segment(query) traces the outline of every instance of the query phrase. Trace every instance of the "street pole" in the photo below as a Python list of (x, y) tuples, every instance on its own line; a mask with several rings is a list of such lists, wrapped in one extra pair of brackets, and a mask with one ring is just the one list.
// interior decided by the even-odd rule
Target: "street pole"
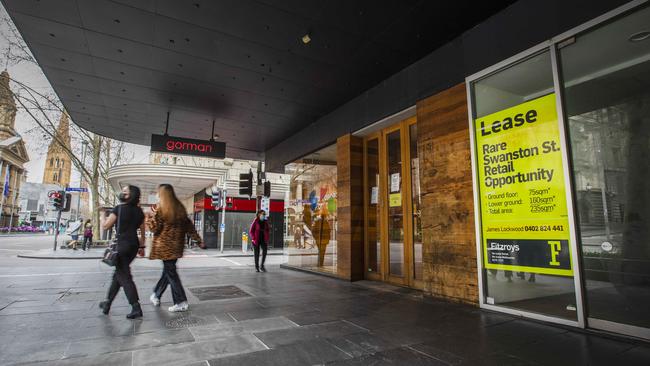
[(55, 225), (55, 230), (54, 247), (54, 251), (56, 251), (57, 245), (57, 238), (58, 240), (60, 222), (62, 210), (57, 210), (57, 217)]
[(226, 202), (226, 180), (224, 177), (223, 183), (223, 187), (221, 196), (222, 204), (222, 209), (221, 222), (223, 227), (224, 227), (223, 231), (221, 231), (221, 225), (220, 228), (220, 252), (223, 253), (224, 247), (225, 225)]
[[(87, 141), (83, 141), (82, 144), (82, 154), (81, 165), (83, 166), (85, 162), (85, 155), (86, 151)], [(78, 220), (80, 216), (80, 211), (79, 213), (80, 207), (81, 191), (78, 192), (77, 206), (76, 215), (76, 220)], [(79, 188), (81, 188), (83, 180), (83, 174), (80, 169), (80, 179)]]

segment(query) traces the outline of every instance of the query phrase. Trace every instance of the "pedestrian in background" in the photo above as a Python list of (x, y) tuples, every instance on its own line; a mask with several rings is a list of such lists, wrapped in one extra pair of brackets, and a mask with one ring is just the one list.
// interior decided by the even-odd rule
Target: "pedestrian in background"
[[(108, 230), (117, 225), (116, 237), (118, 254), (112, 281), (107, 294), (107, 299), (99, 304), (104, 314), (108, 314), (112, 303), (121, 286), (133, 310), (125, 317), (132, 319), (143, 316), (136, 287), (131, 276), (130, 265), (137, 255), (143, 256), (145, 239), (144, 213), (139, 206), (141, 191), (137, 186), (128, 185), (123, 188), (119, 198), (121, 203), (114, 208), (104, 224), (103, 229)], [(138, 238), (138, 229), (140, 229), (140, 237)]]
[[(259, 210), (249, 230), (254, 252), (254, 257), (256, 272), (266, 272), (264, 264), (267, 254), (267, 249), (270, 236), (270, 225), (267, 219), (266, 212), (263, 210)], [(261, 268), (259, 264), (260, 248), (262, 251), (262, 255)]]
[(147, 219), (147, 224), (153, 235), (153, 241), (149, 258), (153, 260), (158, 259), (163, 260), (163, 271), (160, 279), (156, 285), (150, 299), (154, 306), (160, 306), (160, 300), (168, 285), (171, 286), (173, 305), (167, 309), (171, 312), (187, 311), (189, 307), (186, 295), (176, 268), (177, 260), (182, 257), (185, 246), (185, 239), (188, 234), (205, 250), (205, 247), (193, 224), (188, 217), (186, 209), (176, 196), (172, 186), (168, 184), (161, 184), (158, 189), (159, 205), (152, 207), (152, 212)]
[(84, 225), (84, 230), (83, 234), (84, 236), (84, 240), (82, 245), (82, 249), (85, 251), (86, 249), (90, 249), (92, 242), (93, 233), (91, 220), (87, 219)]

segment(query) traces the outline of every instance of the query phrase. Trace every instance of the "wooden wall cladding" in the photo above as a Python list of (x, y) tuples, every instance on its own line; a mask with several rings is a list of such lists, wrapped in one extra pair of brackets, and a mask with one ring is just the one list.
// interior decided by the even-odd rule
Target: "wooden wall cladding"
[(352, 281), (363, 279), (364, 255), (364, 247), (363, 234), (364, 230), (363, 189), (363, 139), (348, 134), (337, 139), (337, 265), (337, 276)]
[(460, 84), (447, 90), (423, 100), (417, 103), (418, 151), (420, 162), (420, 180), (422, 195), (423, 262), (424, 292), (432, 296), (444, 298), (460, 302), (478, 304), (478, 295), (473, 194), (466, 89), (465, 84)]

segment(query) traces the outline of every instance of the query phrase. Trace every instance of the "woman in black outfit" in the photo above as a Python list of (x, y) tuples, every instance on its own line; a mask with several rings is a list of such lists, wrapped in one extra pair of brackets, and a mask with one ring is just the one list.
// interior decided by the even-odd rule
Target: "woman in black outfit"
[[(144, 219), (144, 213), (138, 205), (140, 200), (140, 191), (138, 187), (129, 185), (124, 187), (119, 197), (121, 204), (115, 207), (103, 226), (104, 230), (109, 230), (113, 225), (117, 225), (117, 245), (118, 255), (115, 270), (107, 296), (107, 300), (100, 303), (100, 308), (108, 315), (112, 302), (122, 286), (127, 298), (132, 307), (132, 311), (125, 317), (132, 319), (143, 316), (136, 287), (133, 281), (130, 268), (130, 264), (138, 254), (144, 255), (145, 232)], [(140, 238), (138, 239), (137, 230), (140, 229)]]

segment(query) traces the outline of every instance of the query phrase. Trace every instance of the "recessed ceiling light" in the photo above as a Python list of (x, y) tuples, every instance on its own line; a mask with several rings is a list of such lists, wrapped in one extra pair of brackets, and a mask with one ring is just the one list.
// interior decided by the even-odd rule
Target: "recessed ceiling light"
[(631, 42), (640, 42), (650, 38), (650, 31), (640, 31), (629, 36), (628, 40)]
[(50, 33), (48, 34), (52, 37), (55, 37), (55, 34), (54, 33)]
[(304, 35), (303, 35), (301, 39), (304, 44), (307, 44), (311, 42), (311, 38), (309, 33), (308, 33)]
[(123, 50), (121, 49), (116, 50), (120, 53), (123, 53)]
[(120, 20), (118, 19), (114, 19), (114, 22), (119, 24), (120, 22)]
[(172, 39), (170, 39), (169, 42), (173, 44), (174, 43), (176, 42)]

